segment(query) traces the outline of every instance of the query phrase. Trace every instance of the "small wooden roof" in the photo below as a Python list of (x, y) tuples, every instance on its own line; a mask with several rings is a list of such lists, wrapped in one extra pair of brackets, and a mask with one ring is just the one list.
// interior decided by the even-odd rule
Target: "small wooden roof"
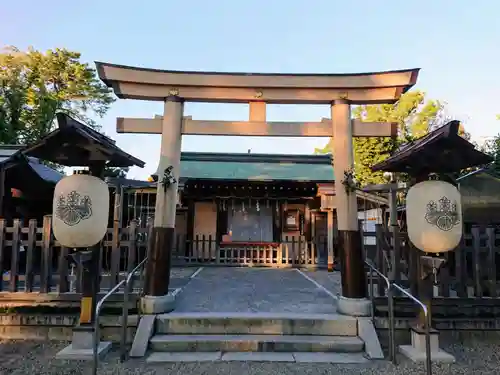
[(63, 113), (57, 113), (58, 128), (48, 134), (35, 144), (27, 147), (23, 150), (23, 154), (67, 166), (89, 166), (97, 162), (106, 162), (106, 165), (112, 167), (128, 167), (135, 166), (144, 167), (145, 163), (122, 150), (115, 143), (112, 139), (98, 132)]
[(474, 145), (462, 137), (458, 134), (460, 122), (455, 120), (449, 122), (442, 127), (417, 140), (404, 145), (393, 155), (384, 161), (373, 166), (371, 171), (378, 171), (401, 172), (408, 173), (413, 176), (426, 173), (448, 173), (457, 172), (463, 169), (470, 167), (487, 164), (493, 161), (492, 157), (476, 149)]

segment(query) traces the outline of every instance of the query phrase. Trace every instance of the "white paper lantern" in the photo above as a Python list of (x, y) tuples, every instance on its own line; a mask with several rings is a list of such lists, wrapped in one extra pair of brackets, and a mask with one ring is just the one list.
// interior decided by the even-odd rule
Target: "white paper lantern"
[(462, 218), (461, 197), (457, 188), (451, 184), (443, 181), (425, 181), (415, 185), (409, 189), (406, 199), (406, 209), (408, 233), (409, 238), (413, 245), (424, 252), (433, 253), (437, 253), (446, 252), (454, 249), (459, 244), (462, 234)]
[(59, 181), (55, 187), (53, 203), (53, 229), (55, 238), (64, 246), (72, 248), (86, 247), (93, 246), (103, 239), (106, 233), (108, 223), (109, 207), (109, 192), (107, 184), (99, 178), (88, 175), (79, 174), (66, 177)]

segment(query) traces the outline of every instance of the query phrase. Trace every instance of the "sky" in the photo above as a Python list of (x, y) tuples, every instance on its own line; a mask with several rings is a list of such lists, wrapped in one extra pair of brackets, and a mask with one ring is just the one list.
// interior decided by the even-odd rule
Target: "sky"
[[(429, 99), (437, 99), (446, 103), (448, 115), (463, 122), (474, 139), (499, 134), (500, 121), (495, 120), (500, 111), (500, 75), (497, 70), (500, 59), (500, 2), (493, 0), (427, 0), (411, 1), (389, 0), (382, 1), (360, 0), (341, 1), (335, 0), (258, 0), (246, 1), (224, 0), (152, 0), (139, 2), (127, 0), (87, 0), (83, 2), (58, 0), (0, 0), (0, 46), (13, 45), (21, 49), (31, 46), (40, 50), (61, 47), (80, 52), (83, 60), (92, 64), (97, 61), (159, 69), (243, 72), (294, 73), (351, 73), (416, 68), (422, 68), (415, 88), (425, 91)], [(99, 120), (106, 134), (114, 138), (123, 149), (146, 162), (145, 169), (134, 168), (128, 173), (131, 178), (146, 178), (157, 169), (160, 140), (160, 135), (116, 134), (116, 117), (152, 117), (163, 112), (163, 103), (127, 100), (117, 100), (105, 117)], [(264, 138), (183, 136), (182, 151), (234, 152), (306, 154), (327, 143), (327, 138)], [(196, 119), (219, 120), (248, 120), (247, 106), (242, 104), (220, 104), (186, 103), (185, 114)], [(268, 121), (317, 121), (330, 115), (329, 106), (293, 105), (269, 105), (267, 111)]]

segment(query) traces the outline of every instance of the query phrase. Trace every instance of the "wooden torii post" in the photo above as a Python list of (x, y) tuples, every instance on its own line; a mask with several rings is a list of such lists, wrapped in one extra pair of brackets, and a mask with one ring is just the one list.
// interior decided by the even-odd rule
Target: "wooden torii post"
[[(416, 82), (419, 69), (371, 73), (349, 74), (276, 74), (193, 72), (157, 70), (96, 62), (99, 76), (122, 99), (133, 99), (159, 101), (164, 101), (164, 116), (151, 119), (117, 118), (117, 131), (125, 133), (145, 133), (162, 135), (160, 158), (158, 173), (159, 177), (152, 245), (147, 268), (146, 293), (142, 307), (149, 313), (165, 312), (173, 309), (173, 299), (168, 293), (169, 279), (171, 263), (170, 259), (174, 238), (175, 214), (182, 134), (195, 135), (313, 137), (334, 137), (333, 150), (335, 176), (340, 178), (354, 166), (352, 143), (352, 136), (395, 136), (398, 130), (395, 123), (366, 123), (351, 119), (351, 105), (393, 103)], [(367, 294), (360, 233), (358, 229), (356, 194), (336, 185), (336, 198), (342, 279), (342, 295), (338, 304), (338, 312), (355, 315), (368, 315), (370, 310)], [(183, 116), (183, 102), (249, 103), (249, 121), (240, 122), (195, 120)], [(324, 119), (319, 122), (266, 122), (266, 108), (267, 104), (326, 104), (331, 106), (331, 119)]]

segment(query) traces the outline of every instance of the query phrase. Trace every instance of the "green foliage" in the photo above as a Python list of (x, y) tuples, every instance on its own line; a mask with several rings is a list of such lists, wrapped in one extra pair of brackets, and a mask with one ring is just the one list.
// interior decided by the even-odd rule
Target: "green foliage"
[(104, 172), (104, 177), (123, 178), (125, 178), (129, 170), (129, 168), (119, 168), (107, 167)]
[(481, 151), (482, 151), (492, 156), (494, 160), (491, 164), (487, 166), (487, 168), (491, 174), (495, 176), (500, 178), (500, 134), (498, 134), (491, 139), (485, 142), (485, 144), (481, 147)]
[(54, 129), (54, 122), (56, 111), (65, 112), (71, 116), (82, 121), (95, 128), (99, 127), (89, 115), (103, 116), (109, 108), (114, 99), (109, 89), (99, 81), (95, 71), (86, 63), (80, 62), (80, 54), (64, 49), (49, 50), (44, 53), (31, 48), (26, 52), (22, 52), (13, 46), (0, 53), (0, 144), (32, 144)]
[[(357, 106), (352, 110), (353, 117), (368, 122), (398, 122), (398, 135), (397, 139), (386, 137), (361, 137), (353, 139), (354, 157), (356, 178), (362, 185), (384, 183), (383, 172), (372, 173), (370, 167), (386, 159), (400, 144), (419, 138), (428, 133), (428, 131), (440, 126), (443, 122), (443, 104), (434, 100), (426, 100), (425, 93), (418, 91), (413, 91), (402, 95), (399, 101), (394, 104)], [(324, 148), (315, 149), (315, 153), (331, 153), (332, 138)]]
[[(9, 47), (0, 53), (0, 144), (33, 144), (55, 128), (55, 116), (57, 112), (64, 112), (76, 119), (81, 121), (99, 131), (99, 126), (91, 116), (102, 117), (115, 100), (110, 89), (105, 86), (98, 78), (95, 70), (86, 63), (80, 62), (80, 53), (61, 48), (41, 52), (31, 48), (25, 53), (14, 47)], [(106, 173), (112, 176), (125, 176), (129, 169), (110, 168)], [(61, 166), (46, 162), (46, 164), (58, 170), (63, 170)]]

